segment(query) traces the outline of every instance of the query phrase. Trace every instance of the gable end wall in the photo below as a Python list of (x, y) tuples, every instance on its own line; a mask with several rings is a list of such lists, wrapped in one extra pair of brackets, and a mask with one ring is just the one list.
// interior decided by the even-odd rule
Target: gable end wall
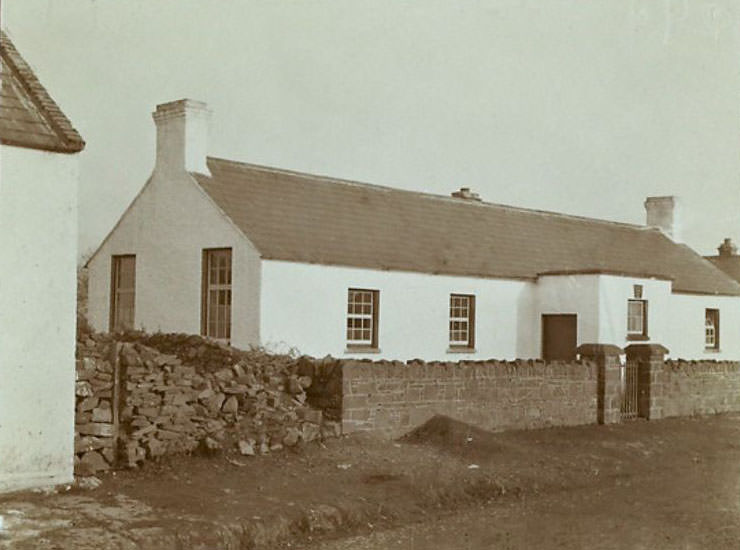
[(261, 260), (255, 248), (217, 208), (189, 174), (183, 172), (176, 176), (165, 176), (156, 172), (89, 263), (89, 295), (88, 320), (97, 331), (109, 331), (112, 255), (136, 254), (136, 283), (135, 320), (136, 328), (150, 332), (180, 332), (200, 334), (201, 327), (202, 249), (232, 247), (232, 344), (243, 348), (259, 343), (259, 315)]

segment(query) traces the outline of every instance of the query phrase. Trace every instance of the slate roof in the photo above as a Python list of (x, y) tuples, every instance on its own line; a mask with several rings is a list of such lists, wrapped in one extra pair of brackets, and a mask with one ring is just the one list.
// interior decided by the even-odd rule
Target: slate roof
[(84, 149), (85, 143), (55, 102), (49, 95), (15, 47), (5, 32), (0, 32), (0, 143), (17, 146), (66, 153), (75, 153)]
[(658, 230), (632, 225), (421, 193), (306, 174), (213, 158), (208, 158), (208, 166), (212, 176), (191, 173), (202, 188), (258, 249), (264, 259), (451, 275), (535, 280), (543, 274), (592, 273), (610, 273), (672, 279), (674, 292), (740, 295), (740, 285), (688, 247), (674, 243)]
[(714, 265), (736, 281), (740, 281), (740, 256), (735, 255), (730, 257), (712, 256), (708, 256), (705, 258), (714, 264)]

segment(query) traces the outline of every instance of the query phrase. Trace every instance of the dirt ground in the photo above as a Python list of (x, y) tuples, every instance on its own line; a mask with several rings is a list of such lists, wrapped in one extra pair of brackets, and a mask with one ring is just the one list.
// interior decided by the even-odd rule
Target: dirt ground
[[(611, 453), (589, 452), (583, 457), (588, 465), (582, 472), (584, 483), (562, 490), (551, 485), (533, 494), (523, 493), (519, 499), (502, 499), (403, 527), (310, 546), (324, 550), (418, 550), (432, 548), (439, 550), (498, 550), (552, 548), (603, 550), (622, 549), (659, 550), (740, 549), (740, 457), (737, 418), (733, 425), (715, 419), (711, 422), (689, 421), (659, 423), (661, 430), (651, 430), (651, 440), (659, 445), (655, 450), (639, 441), (646, 433), (641, 429), (636, 440), (626, 441), (626, 448), (635, 450), (634, 460), (609, 459)], [(601, 443), (605, 449), (612, 449), (616, 441), (610, 437)]]
[(740, 549), (740, 419), (736, 415), (706, 418), (675, 419), (649, 423), (645, 422), (603, 428), (593, 427), (563, 430), (546, 430), (490, 435), (470, 444), (464, 451), (482, 467), (509, 471), (515, 454), (508, 451), (527, 449), (529, 457), (522, 460), (514, 475), (523, 491), (515, 498), (498, 498), (483, 505), (465, 508), (404, 527), (300, 547), (326, 550), (405, 549), (471, 550), (544, 548), (633, 549)]
[[(500, 433), (485, 432), (445, 418), (437, 418), (402, 441), (390, 442), (367, 437), (348, 437), (269, 456), (251, 458), (235, 456), (183, 458), (105, 477), (101, 488), (83, 492), (74, 490), (51, 497), (35, 494), (21, 494), (0, 498), (0, 515), (36, 518), (29, 536), (14, 539), (7, 518), (4, 544), (14, 548), (121, 548), (278, 548), (345, 549), (622, 548), (740, 548), (740, 415), (724, 416)], [(108, 536), (104, 546), (95, 546), (94, 534)], [(48, 513), (34, 515), (33, 506)], [(17, 533), (25, 524), (18, 518)]]

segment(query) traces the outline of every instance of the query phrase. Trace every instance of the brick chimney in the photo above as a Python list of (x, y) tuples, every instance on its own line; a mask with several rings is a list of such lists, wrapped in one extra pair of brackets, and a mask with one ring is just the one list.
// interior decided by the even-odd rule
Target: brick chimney
[(737, 254), (737, 246), (732, 242), (731, 238), (725, 238), (723, 242), (717, 249), (719, 253), (719, 258), (726, 258), (738, 255)]
[(675, 242), (682, 242), (681, 228), (680, 203), (679, 199), (674, 196), (663, 196), (661, 197), (648, 197), (645, 201), (644, 205), (646, 210), (646, 225), (650, 227), (654, 227), (659, 229)]
[(156, 110), (152, 115), (157, 129), (155, 172), (197, 172), (210, 175), (206, 161), (207, 153), (208, 127), (211, 113), (204, 102), (187, 99), (179, 100), (157, 105)]
[(457, 191), (451, 193), (451, 197), (458, 198), (467, 200), (478, 201), (482, 201), (478, 193), (472, 192), (470, 188), (466, 187), (462, 187)]

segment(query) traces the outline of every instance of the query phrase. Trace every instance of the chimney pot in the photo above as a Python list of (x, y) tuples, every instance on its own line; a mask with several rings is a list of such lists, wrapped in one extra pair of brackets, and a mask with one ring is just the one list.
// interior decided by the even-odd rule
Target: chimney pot
[(481, 201), (479, 194), (471, 191), (470, 187), (462, 187), (457, 191), (451, 192), (451, 196), (455, 198), (465, 199), (466, 200)]
[(680, 202), (678, 198), (674, 196), (661, 196), (659, 197), (648, 197), (645, 201), (644, 205), (646, 210), (646, 225), (650, 227), (654, 227), (659, 229), (675, 242), (682, 242), (681, 229)]
[(737, 246), (732, 242), (731, 238), (725, 238), (722, 244), (718, 247), (719, 257), (729, 257), (737, 255)]
[(173, 172), (174, 171), (195, 172), (210, 174), (207, 165), (207, 153), (208, 127), (211, 114), (205, 102), (189, 99), (179, 100), (157, 105), (156, 110), (152, 114), (157, 130), (157, 146), (155, 171)]

